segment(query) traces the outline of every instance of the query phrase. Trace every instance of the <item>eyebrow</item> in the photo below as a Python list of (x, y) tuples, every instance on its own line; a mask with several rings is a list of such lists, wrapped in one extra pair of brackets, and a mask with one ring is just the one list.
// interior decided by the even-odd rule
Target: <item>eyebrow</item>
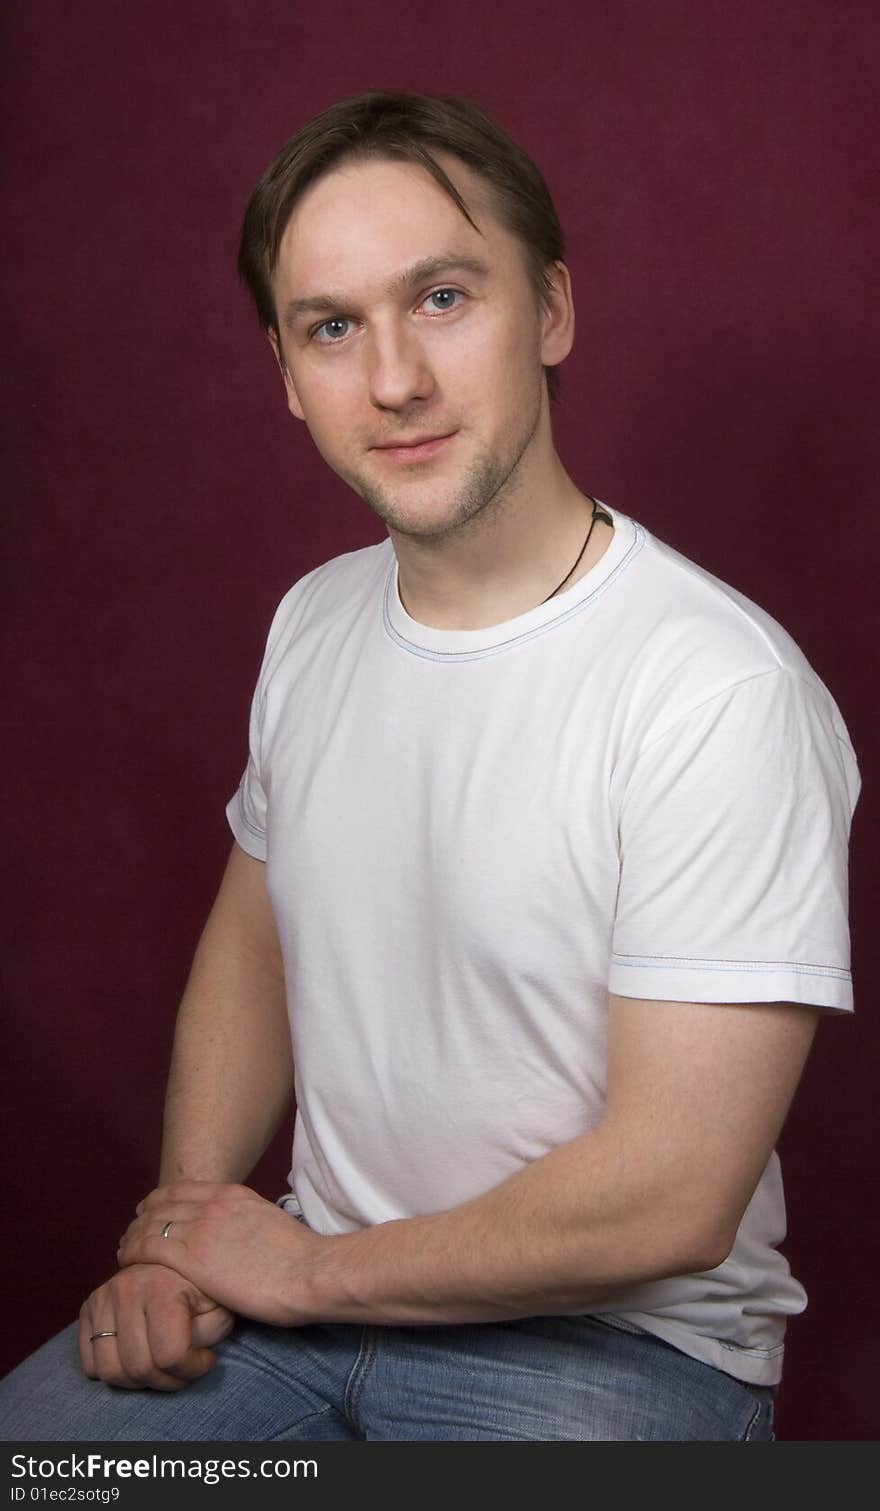
[[(485, 276), (490, 270), (488, 264), (481, 259), (469, 255), (447, 254), (422, 259), (396, 275), (385, 285), (385, 292), (392, 297), (401, 294), (426, 281), (458, 271), (463, 271), (479, 276)], [(346, 308), (353, 302), (350, 295), (329, 292), (291, 300), (285, 307), (283, 323), (289, 329), (303, 316)]]

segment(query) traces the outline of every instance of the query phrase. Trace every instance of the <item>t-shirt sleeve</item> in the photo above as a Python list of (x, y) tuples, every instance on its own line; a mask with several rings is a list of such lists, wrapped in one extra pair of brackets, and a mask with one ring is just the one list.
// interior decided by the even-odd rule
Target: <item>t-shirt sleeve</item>
[(838, 712), (824, 689), (781, 667), (744, 680), (683, 715), (638, 753), (619, 798), (620, 881), (608, 987), (615, 994), (651, 999), (718, 1002), (793, 1001), (837, 1011), (853, 1009), (849, 954), (847, 857), (850, 823), (858, 787), (858, 771)]
[(249, 758), (237, 790), (226, 808), (226, 816), (236, 841), (246, 853), (256, 859), (265, 861), (267, 857), (267, 832), (266, 828), (267, 798), (263, 782), (261, 766), (262, 696), (262, 676), (252, 699), (249, 730)]

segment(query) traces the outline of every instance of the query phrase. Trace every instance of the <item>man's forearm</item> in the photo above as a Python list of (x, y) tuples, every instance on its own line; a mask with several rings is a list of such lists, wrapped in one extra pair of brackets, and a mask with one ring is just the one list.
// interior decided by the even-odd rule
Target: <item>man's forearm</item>
[(725, 1257), (726, 1243), (719, 1235), (716, 1246), (686, 1202), (676, 1214), (676, 1187), (634, 1177), (613, 1141), (596, 1132), (550, 1153), (491, 1191), (451, 1211), (386, 1223), (321, 1242), (311, 1253), (306, 1274), (307, 1316), (336, 1321), (413, 1324), (483, 1321), (585, 1310), (613, 1302), (615, 1296), (643, 1282), (714, 1267)]
[[(320, 1236), (279, 1211), (278, 1207), (245, 1188), (184, 1181), (152, 1193), (141, 1205), (120, 1250), (121, 1263), (167, 1262), (233, 1311), (280, 1327), (330, 1322), (412, 1325), (497, 1321), (532, 1315), (612, 1309), (618, 1296), (641, 1282), (712, 1267), (721, 1260), (693, 1203), (682, 1197), (682, 1185), (651, 1161), (651, 1170), (634, 1167), (614, 1130), (589, 1133), (534, 1161), (497, 1187), (456, 1208), (426, 1216), (394, 1220), (341, 1236)], [(160, 1236), (170, 1223), (170, 1238)]]
[(197, 961), (179, 1013), (165, 1104), (160, 1184), (183, 1178), (236, 1182), (246, 1178), (268, 1145), (291, 1105), (293, 1072), (284, 1009), (283, 987), (230, 965), (219, 981), (214, 970), (204, 971)]
[(740, 1221), (775, 1145), (816, 1028), (815, 1010), (795, 1004), (713, 1005), (645, 1002), (610, 998), (608, 1100), (605, 1117), (595, 1130), (556, 1148), (484, 1194), (447, 1212), (386, 1223), (314, 1245), (304, 1277), (307, 1317), (380, 1322), (461, 1322), (590, 1309), (643, 1282), (713, 1269), (730, 1253)]
[(232, 855), (224, 880), (198, 947), (179, 1012), (166, 1097), (160, 1183), (187, 1178), (216, 1181), (241, 1181), (250, 1173), (292, 1105), (293, 1070), (280, 954), (265, 896), (262, 865), (236, 850)]

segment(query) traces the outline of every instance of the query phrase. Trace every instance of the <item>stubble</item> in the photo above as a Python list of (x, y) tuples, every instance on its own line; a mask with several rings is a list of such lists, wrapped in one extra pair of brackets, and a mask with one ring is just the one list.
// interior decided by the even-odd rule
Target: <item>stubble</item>
[(537, 431), (541, 416), (541, 390), (539, 386), (530, 415), (503, 451), (482, 453), (473, 462), (456, 488), (454, 497), (430, 498), (419, 511), (406, 502), (405, 490), (382, 485), (361, 476), (353, 480), (354, 489), (391, 531), (414, 540), (440, 543), (459, 533), (490, 525), (512, 502), (520, 485), (522, 461)]

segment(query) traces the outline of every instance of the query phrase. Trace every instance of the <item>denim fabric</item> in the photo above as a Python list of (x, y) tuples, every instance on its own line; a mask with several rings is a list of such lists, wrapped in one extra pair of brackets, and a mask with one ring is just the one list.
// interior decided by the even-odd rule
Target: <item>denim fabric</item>
[(217, 1351), (219, 1363), (209, 1374), (176, 1394), (117, 1390), (81, 1376), (73, 1327), (58, 1335), (0, 1383), (0, 1439), (30, 1441), (311, 1441), (346, 1440), (629, 1441), (764, 1441), (772, 1439), (773, 1388), (746, 1385), (646, 1334), (635, 1333), (594, 1317), (549, 1317), (495, 1324), (431, 1327), (321, 1325), (285, 1330), (242, 1321)]

